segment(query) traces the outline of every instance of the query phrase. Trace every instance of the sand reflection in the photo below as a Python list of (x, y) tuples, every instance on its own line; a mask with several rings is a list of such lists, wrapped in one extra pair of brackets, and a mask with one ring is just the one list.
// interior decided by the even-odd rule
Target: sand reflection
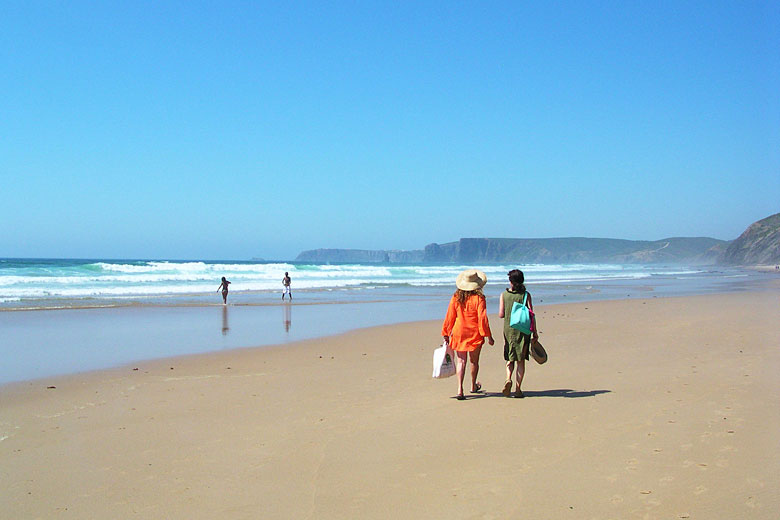
[(229, 333), (228, 314), (228, 308), (226, 305), (222, 307), (222, 335), (226, 335)]
[(289, 332), (291, 325), (291, 303), (283, 303), (284, 312), (283, 316), (284, 322), (285, 332)]

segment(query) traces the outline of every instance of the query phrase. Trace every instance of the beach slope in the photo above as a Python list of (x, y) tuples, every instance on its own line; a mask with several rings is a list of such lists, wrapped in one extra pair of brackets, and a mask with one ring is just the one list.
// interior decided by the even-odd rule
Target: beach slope
[[(425, 322), (367, 329), (283, 347), (248, 349), (155, 361), (105, 371), (8, 385), (0, 389), (0, 505), (5, 518), (407, 518), (627, 518), (776, 519), (780, 513), (780, 328), (780, 291), (769, 291), (661, 299), (652, 298), (537, 307), (542, 339), (551, 359), (544, 366), (529, 362), (523, 399), (504, 398), (500, 393), (504, 378), (501, 341), (483, 350), (480, 378), (486, 392), (455, 401), (455, 379), (431, 380), (431, 352), (439, 343), (440, 322)], [(491, 316), (493, 330), (500, 336), (500, 320)]]

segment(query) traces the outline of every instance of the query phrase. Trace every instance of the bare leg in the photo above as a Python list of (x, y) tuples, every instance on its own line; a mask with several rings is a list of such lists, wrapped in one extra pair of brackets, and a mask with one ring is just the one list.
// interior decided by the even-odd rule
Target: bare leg
[(518, 397), (523, 397), (523, 394), (521, 390), (521, 385), (524, 377), (525, 369), (525, 360), (526, 359), (522, 358), (518, 361), (518, 365), (516, 375), (517, 384), (516, 395)]
[(457, 354), (456, 372), (456, 376), (458, 380), (458, 396), (463, 396), (463, 384), (465, 373), (465, 368), (467, 360), (467, 352), (455, 351), (456, 356)]
[(512, 373), (514, 369), (514, 361), (507, 361), (506, 366), (506, 380), (504, 386), (502, 390), (502, 394), (506, 397), (510, 397), (511, 392), (512, 380)]
[(477, 379), (479, 368), (479, 359), (481, 351), (481, 347), (480, 347), (469, 353), (469, 357), (471, 362), (471, 391), (475, 393), (478, 389), (478, 384)]

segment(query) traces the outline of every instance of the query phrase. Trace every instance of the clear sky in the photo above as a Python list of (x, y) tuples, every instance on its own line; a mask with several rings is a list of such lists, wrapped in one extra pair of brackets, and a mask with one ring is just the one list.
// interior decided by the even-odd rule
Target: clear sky
[(733, 240), (752, 222), (780, 211), (780, 2), (772, 1), (376, 2), (87, 2), (0, 2), (0, 257), (292, 259), (302, 250), (315, 248), (416, 249), (465, 237), (527, 237), (583, 236), (654, 240), (671, 236), (707, 236)]

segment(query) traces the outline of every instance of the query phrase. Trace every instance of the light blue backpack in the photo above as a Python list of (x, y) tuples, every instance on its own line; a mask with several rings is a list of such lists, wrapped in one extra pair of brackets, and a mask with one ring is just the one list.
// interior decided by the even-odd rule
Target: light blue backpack
[(528, 293), (526, 290), (522, 303), (518, 302), (514, 302), (511, 310), (510, 319), (510, 327), (511, 327), (525, 334), (531, 334), (531, 312), (526, 303)]

